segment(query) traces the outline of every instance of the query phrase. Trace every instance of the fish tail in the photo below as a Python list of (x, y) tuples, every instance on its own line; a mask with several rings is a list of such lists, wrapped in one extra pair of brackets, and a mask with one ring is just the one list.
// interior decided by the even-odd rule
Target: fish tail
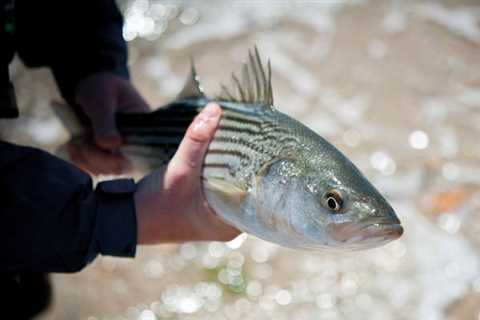
[(126, 145), (136, 145), (156, 147), (161, 147), (175, 151), (178, 147), (185, 134), (188, 127), (200, 110), (192, 106), (185, 105), (185, 103), (175, 103), (150, 113), (134, 113), (116, 114), (116, 121), (117, 127), (123, 138)]

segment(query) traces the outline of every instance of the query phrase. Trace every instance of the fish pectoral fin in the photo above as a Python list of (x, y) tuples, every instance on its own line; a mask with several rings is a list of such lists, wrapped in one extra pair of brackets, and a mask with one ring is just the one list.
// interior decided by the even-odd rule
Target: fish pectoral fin
[(216, 197), (226, 205), (235, 210), (240, 210), (242, 206), (247, 195), (247, 191), (245, 187), (235, 183), (219, 178), (212, 178), (210, 177), (203, 180), (204, 188), (211, 192), (215, 194)]

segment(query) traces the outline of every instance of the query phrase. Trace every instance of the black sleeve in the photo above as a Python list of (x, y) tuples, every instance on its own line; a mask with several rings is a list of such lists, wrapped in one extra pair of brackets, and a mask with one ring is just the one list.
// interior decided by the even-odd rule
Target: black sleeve
[(16, 32), (17, 52), (24, 62), (30, 67), (47, 66), (51, 68), (63, 96), (70, 104), (74, 104), (74, 91), (78, 81), (94, 73), (105, 71), (112, 72), (124, 77), (128, 77), (127, 60), (127, 47), (122, 35), (123, 20), (114, 0), (87, 0), (77, 1), (55, 0), (38, 1), (16, 0)]
[(0, 272), (18, 272), (23, 271), (46, 272), (73, 272), (81, 269), (99, 254), (131, 257), (135, 255), (137, 236), (136, 218), (133, 196), (136, 184), (130, 179), (113, 180), (99, 184), (96, 190), (92, 190), (92, 182), (89, 176), (72, 165), (41, 150), (0, 142), (0, 243), (2, 243), (2, 254), (0, 258)]

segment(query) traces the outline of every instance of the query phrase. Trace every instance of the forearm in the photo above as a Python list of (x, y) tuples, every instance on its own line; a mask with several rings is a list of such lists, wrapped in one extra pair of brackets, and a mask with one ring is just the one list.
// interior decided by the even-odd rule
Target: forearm
[(134, 256), (137, 236), (135, 210), (133, 199), (135, 186), (132, 180), (122, 180), (101, 184), (94, 192), (89, 176), (67, 163), (46, 153), (36, 149), (16, 146), (0, 142), (0, 192), (3, 200), (0, 204), (0, 241), (5, 244), (3, 253), (0, 259), (0, 271), (74, 272), (81, 269), (99, 254), (122, 256)]

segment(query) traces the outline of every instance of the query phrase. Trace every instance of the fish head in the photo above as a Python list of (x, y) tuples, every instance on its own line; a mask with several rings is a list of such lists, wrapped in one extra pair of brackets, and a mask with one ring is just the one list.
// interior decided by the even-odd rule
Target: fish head
[(388, 202), (348, 159), (344, 158), (334, 165), (319, 170), (326, 173), (318, 181), (308, 188), (315, 190), (314, 194), (321, 208), (316, 214), (312, 212), (311, 217), (312, 221), (321, 228), (329, 247), (350, 249), (355, 250), (377, 247), (399, 238), (403, 233), (403, 228), (393, 208)]
[(353, 164), (337, 150), (329, 144), (328, 153), (310, 158), (306, 166), (306, 175), (302, 178), (304, 190), (310, 194), (311, 203), (305, 205), (305, 217), (308, 226), (304, 233), (315, 243), (315, 239), (330, 248), (347, 249), (356, 250), (377, 247), (396, 239), (403, 235), (403, 228), (393, 208), (387, 201)]
[(403, 228), (392, 207), (387, 201), (349, 160), (329, 144), (326, 151), (322, 145), (322, 152), (298, 159), (299, 151), (295, 159), (283, 159), (271, 166), (269, 172), (264, 176), (265, 196), (261, 204), (270, 209), (266, 212), (276, 212), (264, 217), (281, 217), (281, 222), (274, 222), (277, 229), (283, 228), (280, 233), (285, 237), (276, 240), (287, 246), (306, 249), (330, 249), (361, 250), (380, 246), (398, 238), (403, 234)]

